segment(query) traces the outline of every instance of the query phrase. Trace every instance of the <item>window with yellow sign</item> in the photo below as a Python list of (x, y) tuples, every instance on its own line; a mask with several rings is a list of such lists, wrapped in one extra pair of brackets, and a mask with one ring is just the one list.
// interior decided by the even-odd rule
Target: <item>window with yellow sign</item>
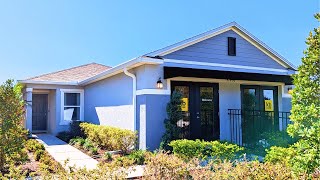
[(265, 111), (273, 111), (274, 110), (273, 105), (273, 101), (271, 100), (264, 100), (265, 106)]
[(188, 98), (182, 98), (181, 110), (185, 112), (189, 111), (188, 110)]

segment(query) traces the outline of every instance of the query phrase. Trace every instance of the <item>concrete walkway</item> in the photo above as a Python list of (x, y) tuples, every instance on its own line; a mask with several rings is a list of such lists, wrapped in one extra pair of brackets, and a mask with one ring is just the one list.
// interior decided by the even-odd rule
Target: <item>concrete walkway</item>
[[(98, 162), (94, 159), (77, 149), (63, 141), (52, 135), (46, 134), (37, 134), (35, 135), (37, 139), (37, 140), (45, 146), (45, 148), (51, 156), (65, 168), (68, 169), (68, 167), (83, 168), (91, 169), (95, 169), (97, 166)], [(68, 164), (65, 164), (66, 160), (68, 160)]]

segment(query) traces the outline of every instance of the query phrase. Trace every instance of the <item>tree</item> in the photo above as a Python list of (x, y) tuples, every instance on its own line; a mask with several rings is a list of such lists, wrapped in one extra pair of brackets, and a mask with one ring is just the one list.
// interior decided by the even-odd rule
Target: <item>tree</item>
[[(294, 169), (299, 172), (313, 173), (316, 169), (320, 169), (320, 52), (319, 48), (320, 42), (320, 27), (314, 28), (314, 33), (310, 32), (306, 42), (307, 48), (302, 59), (302, 65), (298, 69), (298, 73), (293, 76), (295, 88), (293, 89), (292, 98), (292, 114), (290, 118), (293, 123), (288, 128), (288, 132), (292, 137), (296, 137), (300, 140), (292, 146), (297, 150), (297, 155), (293, 157), (291, 163)], [(314, 16), (320, 22), (320, 15), (319, 13)]]
[(181, 101), (182, 95), (180, 92), (174, 91), (171, 96), (170, 102), (168, 103), (166, 108), (168, 117), (169, 118), (164, 121), (166, 131), (162, 138), (162, 141), (160, 145), (160, 149), (162, 149), (169, 150), (171, 147), (167, 145), (173, 140), (179, 139), (179, 137), (181, 129), (177, 127), (177, 122), (182, 119), (183, 119), (183, 116), (181, 108), (182, 100)]
[(0, 170), (3, 171), (6, 164), (19, 158), (23, 153), (24, 142), (26, 137), (26, 131), (23, 127), (22, 124), (24, 117), (24, 102), (22, 96), (21, 89), (22, 91), (22, 86), (18, 84), (14, 85), (13, 80), (7, 80), (4, 84), (0, 86)]

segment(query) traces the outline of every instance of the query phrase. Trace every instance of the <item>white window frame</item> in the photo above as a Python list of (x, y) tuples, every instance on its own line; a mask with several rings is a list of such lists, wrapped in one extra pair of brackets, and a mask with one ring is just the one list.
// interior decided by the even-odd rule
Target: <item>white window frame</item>
[[(80, 119), (77, 121), (83, 121), (84, 119), (84, 90), (82, 89), (60, 89), (61, 95), (60, 94), (61, 98), (60, 106), (61, 108), (60, 121), (59, 125), (68, 125), (74, 120), (65, 120), (64, 117), (64, 108), (67, 107), (80, 107)], [(80, 95), (80, 106), (65, 106), (64, 103), (65, 93), (79, 93)]]

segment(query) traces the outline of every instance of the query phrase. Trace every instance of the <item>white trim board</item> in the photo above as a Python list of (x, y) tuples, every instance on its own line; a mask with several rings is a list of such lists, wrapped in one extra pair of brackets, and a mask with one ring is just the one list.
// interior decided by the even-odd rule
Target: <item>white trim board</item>
[(136, 93), (136, 95), (149, 95), (147, 94), (152, 95), (170, 95), (171, 93), (171, 91), (170, 90), (162, 89), (140, 89), (142, 90), (137, 90)]
[(257, 67), (249, 66), (235, 65), (229, 64), (211, 63), (206, 62), (192, 61), (181, 60), (169, 59), (164, 59), (164, 62), (173, 63), (181, 64), (196, 65), (206, 66), (219, 67), (237, 68), (238, 69), (248, 69), (255, 70), (270, 71), (277, 72), (288, 73), (288, 70), (281, 69), (269, 68)]

